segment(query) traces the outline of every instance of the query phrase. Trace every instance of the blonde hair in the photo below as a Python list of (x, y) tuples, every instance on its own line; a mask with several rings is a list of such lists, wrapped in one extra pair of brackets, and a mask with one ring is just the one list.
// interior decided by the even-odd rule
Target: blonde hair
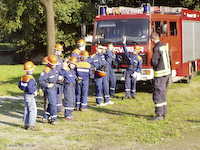
[(150, 37), (152, 39), (159, 40), (159, 34), (157, 33), (152, 33)]

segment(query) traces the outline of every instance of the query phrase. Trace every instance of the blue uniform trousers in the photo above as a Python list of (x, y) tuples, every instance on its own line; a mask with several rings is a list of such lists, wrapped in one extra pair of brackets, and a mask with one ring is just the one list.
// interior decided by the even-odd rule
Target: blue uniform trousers
[(28, 124), (28, 126), (35, 126), (37, 115), (37, 108), (36, 103), (34, 97), (34, 95), (32, 94), (26, 93), (25, 91), (24, 96), (24, 106), (25, 104), (24, 112), (24, 116), (23, 118), (24, 124)]
[(155, 104), (155, 114), (162, 115), (167, 113), (167, 107), (166, 92), (166, 88), (168, 77), (169, 76), (166, 76), (162, 77), (155, 77), (154, 80), (153, 98), (153, 100)]
[(63, 107), (62, 101), (63, 87), (61, 84), (57, 84), (57, 103), (56, 101), (57, 107), (57, 112), (62, 112), (62, 105)]
[(108, 84), (107, 75), (103, 77), (97, 77), (94, 79), (96, 87), (96, 103), (98, 104), (102, 103), (102, 92), (103, 90), (104, 97), (104, 101), (105, 103), (109, 102), (110, 98), (109, 93), (109, 88)]
[(136, 87), (137, 78), (138, 77), (134, 78), (130, 75), (133, 74), (133, 71), (129, 70), (126, 70), (125, 85), (125, 93), (126, 97), (130, 97), (130, 93), (131, 93), (131, 97), (133, 97), (134, 99), (135, 95)]
[(57, 86), (54, 85), (52, 88), (46, 88), (46, 91), (47, 97), (49, 101), (48, 107), (44, 115), (45, 120), (46, 119), (50, 119), (48, 118), (51, 117), (51, 120), (57, 121), (57, 113), (56, 100), (57, 90)]
[(107, 65), (107, 74), (108, 78), (107, 76), (108, 82), (108, 84), (110, 84), (109, 88), (110, 86), (110, 95), (114, 96), (115, 92), (116, 83), (116, 79), (115, 75), (114, 70), (110, 65)]
[(88, 79), (84, 79), (79, 83), (77, 83), (76, 94), (76, 107), (79, 108), (87, 108), (87, 99), (88, 93), (89, 81), (89, 77)]
[(64, 112), (65, 117), (73, 116), (72, 115), (72, 113), (74, 109), (75, 105), (75, 85), (71, 85), (65, 84), (64, 87), (64, 99), (65, 113)]

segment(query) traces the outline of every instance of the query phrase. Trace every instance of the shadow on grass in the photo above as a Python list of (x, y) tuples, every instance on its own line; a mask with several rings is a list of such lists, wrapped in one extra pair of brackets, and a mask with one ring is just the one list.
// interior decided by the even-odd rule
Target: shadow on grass
[(200, 123), (200, 120), (186, 120), (189, 122), (196, 123)]
[(148, 119), (149, 117), (150, 116), (140, 114), (130, 113), (117, 110), (113, 110), (105, 108), (106, 107), (100, 107), (102, 108), (98, 107), (89, 107), (96, 111), (110, 114), (115, 115), (130, 115), (138, 118), (143, 117)]
[[(138, 82), (136, 86), (136, 92), (143, 92), (152, 93), (153, 91), (153, 85), (140, 83)], [(91, 80), (90, 81), (89, 90), (88, 94), (89, 96), (93, 96), (97, 95), (95, 93), (96, 88), (95, 86), (95, 82)], [(123, 83), (117, 83), (116, 85), (116, 89), (115, 93), (118, 93), (125, 92), (125, 84)]]
[[(4, 100), (6, 101), (2, 104), (1, 104), (2, 106), (0, 110), (0, 114), (2, 114), (2, 115), (14, 118), (17, 118), (23, 120), (24, 110), (24, 104), (23, 100), (15, 101)], [(42, 106), (43, 108), (43, 104), (42, 100), (37, 100), (40, 102), (37, 102), (37, 123), (39, 118), (40, 121), (40, 119), (43, 120), (40, 118), (43, 118), (44, 111), (40, 109), (38, 109)], [(3, 123), (14, 126), (14, 127), (19, 126), (21, 125), (15, 125), (15, 124), (7, 122), (8, 123), (1, 121)], [(23, 129), (23, 126), (22, 127)]]
[(15, 127), (24, 128), (24, 126), (19, 124), (12, 123), (3, 121), (0, 121), (0, 123), (7, 125), (9, 125)]
[[(1, 114), (11, 117), (18, 118), (23, 118), (24, 104), (22, 100), (21, 102), (19, 101), (17, 102), (5, 100), (5, 103), (3, 103), (1, 108), (0, 113)], [(21, 114), (23, 115), (18, 115)]]

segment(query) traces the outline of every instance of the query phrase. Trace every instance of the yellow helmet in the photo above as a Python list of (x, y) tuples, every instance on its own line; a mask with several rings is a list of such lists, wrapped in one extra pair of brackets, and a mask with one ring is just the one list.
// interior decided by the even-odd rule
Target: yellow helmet
[(141, 46), (137, 45), (135, 46), (135, 50), (140, 51), (140, 47)]

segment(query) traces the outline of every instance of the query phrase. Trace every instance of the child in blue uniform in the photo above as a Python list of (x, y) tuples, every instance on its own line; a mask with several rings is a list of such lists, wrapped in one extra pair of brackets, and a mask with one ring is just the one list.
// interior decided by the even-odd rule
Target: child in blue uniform
[(78, 42), (78, 48), (76, 48), (76, 49), (72, 51), (71, 56), (72, 58), (73, 56), (76, 57), (78, 62), (82, 61), (80, 59), (80, 54), (82, 51), (86, 51), (85, 50), (86, 43), (84, 39), (80, 39)]
[(77, 58), (73, 56), (69, 59), (68, 65), (67, 62), (65, 62), (63, 63), (63, 67), (60, 71), (60, 75), (64, 77), (64, 83), (65, 81), (64, 90), (64, 102), (65, 110), (64, 115), (67, 121), (68, 120), (74, 120), (75, 118), (72, 114), (73, 111), (75, 106), (75, 86), (77, 78), (76, 74), (74, 70), (76, 66), (77, 62)]
[(49, 55), (47, 59), (48, 63), (48, 66), (45, 67), (43, 71), (40, 75), (38, 79), (39, 84), (43, 87), (49, 101), (49, 103), (46, 111), (43, 117), (43, 121), (44, 123), (48, 122), (52, 124), (53, 125), (55, 125), (57, 121), (57, 111), (56, 102), (57, 88), (56, 83), (58, 78), (56, 73), (56, 69), (55, 68), (57, 64), (58, 66), (58, 61), (56, 56), (52, 54), (53, 55)]
[(62, 52), (63, 50), (63, 46), (61, 44), (57, 43), (54, 47), (54, 55), (57, 56), (58, 62), (60, 64), (56, 65), (56, 72), (58, 77), (57, 86), (56, 84), (57, 88), (57, 114), (61, 114), (62, 110), (62, 106), (63, 106), (62, 102), (63, 86), (62, 78), (59, 73), (59, 71), (63, 66), (63, 61), (61, 57)]
[[(40, 87), (39, 90), (40, 97), (41, 96), (45, 97), (44, 98), (44, 113), (46, 111), (48, 104), (49, 103), (47, 98), (46, 93), (42, 87)], [(48, 56), (45, 56), (42, 61), (42, 64), (45, 65), (45, 68), (48, 64), (47, 60)]]
[(118, 58), (114, 51), (114, 47), (113, 43), (109, 43), (108, 46), (107, 51), (106, 49), (106, 53), (104, 53), (106, 61), (107, 70), (107, 74), (108, 84), (110, 88), (110, 97), (113, 98), (118, 98), (113, 94), (115, 94), (116, 80), (114, 69), (114, 65), (116, 65), (115, 68), (116, 66), (119, 70), (119, 63)]
[[(106, 62), (105, 57), (103, 53), (106, 48), (107, 47), (105, 47), (101, 45), (97, 45), (96, 50), (96, 52), (92, 55), (91, 56), (92, 63), (91, 63), (95, 69), (94, 79), (96, 88), (96, 100), (97, 106), (105, 106), (109, 104), (114, 104), (114, 102), (112, 101), (110, 101), (109, 91), (109, 87), (106, 72)], [(104, 95), (104, 103), (102, 103), (102, 91)], [(103, 72), (101, 71), (102, 69), (103, 71)]]
[(137, 74), (141, 72), (143, 60), (142, 59), (138, 54), (140, 51), (140, 46), (137, 45), (132, 53), (127, 50), (126, 43), (126, 36), (123, 36), (123, 48), (126, 56), (128, 60), (128, 63), (126, 71), (125, 84), (125, 94), (126, 96), (121, 99), (124, 100), (131, 98), (130, 97), (130, 92), (132, 98), (135, 99), (136, 84), (137, 80)]
[(24, 71), (25, 71), (28, 73), (22, 77), (18, 84), (18, 87), (22, 90), (24, 91), (24, 104), (25, 106), (24, 111), (24, 115), (23, 119), (25, 126), (23, 127), (27, 130), (39, 130), (35, 128), (35, 126), (37, 115), (37, 108), (36, 103), (34, 97), (35, 96), (37, 96), (37, 85), (36, 81), (33, 76), (33, 74), (35, 66), (32, 61), (29, 61), (24, 64)]
[(78, 110), (79, 109), (81, 111), (87, 111), (87, 100), (88, 92), (89, 82), (89, 78), (92, 78), (92, 69), (91, 64), (88, 63), (87, 60), (89, 56), (89, 53), (87, 51), (83, 51), (80, 53), (80, 57), (81, 61), (77, 63), (76, 71), (77, 75), (77, 76), (82, 78), (82, 81), (79, 83), (77, 83), (76, 96), (76, 108), (74, 109)]

